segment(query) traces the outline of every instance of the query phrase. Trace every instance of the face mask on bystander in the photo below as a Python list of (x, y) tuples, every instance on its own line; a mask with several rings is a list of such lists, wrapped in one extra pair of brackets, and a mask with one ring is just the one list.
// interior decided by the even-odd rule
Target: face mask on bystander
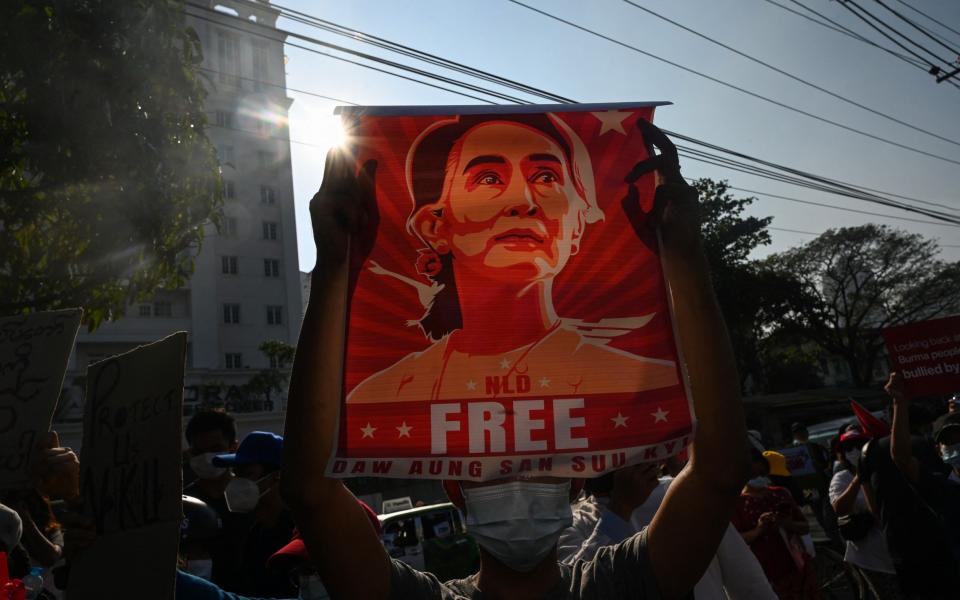
[(762, 489), (768, 488), (772, 483), (769, 477), (765, 476), (760, 476), (750, 479), (747, 483), (748, 486), (753, 488)]
[(225, 489), (224, 494), (228, 510), (235, 513), (247, 513), (253, 511), (256, 507), (260, 499), (267, 491), (261, 492), (258, 485), (263, 480), (274, 475), (271, 473), (255, 481), (242, 477), (238, 477), (229, 482)]
[(213, 465), (212, 460), (218, 453), (211, 452), (197, 455), (190, 458), (189, 464), (194, 473), (201, 479), (215, 479), (221, 476), (226, 472), (226, 468), (217, 467)]

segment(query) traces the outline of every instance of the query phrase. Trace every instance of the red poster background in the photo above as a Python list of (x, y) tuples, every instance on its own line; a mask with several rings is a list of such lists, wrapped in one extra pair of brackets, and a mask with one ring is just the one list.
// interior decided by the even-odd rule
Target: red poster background
[[(642, 357), (674, 362), (676, 384), (642, 392), (591, 394), (587, 389), (576, 395), (586, 400), (583, 409), (573, 409), (571, 435), (588, 440), (586, 448), (560, 448), (554, 441), (554, 406), (571, 394), (511, 395), (503, 391), (492, 396), (503, 408), (506, 447), (499, 452), (489, 447), (479, 453), (468, 444), (467, 409), (475, 397), (442, 399), (460, 404), (462, 411), (451, 416), (461, 424), (459, 431), (448, 431), (444, 453), (431, 446), (431, 399), (396, 401), (386, 398), (365, 404), (345, 403), (346, 398), (362, 381), (412, 354), (426, 349), (432, 344), (414, 322), (425, 313), (420, 294), (410, 281), (428, 284), (429, 280), (417, 270), (416, 261), (425, 244), (406, 229), (414, 205), (406, 183), (405, 165), (412, 142), (430, 125), (449, 116), (441, 108), (432, 116), (385, 116), (346, 111), (344, 119), (354, 145), (357, 169), (371, 159), (377, 161), (376, 188), (379, 221), (374, 244), (368, 256), (360, 256), (352, 244), (350, 292), (345, 354), (344, 395), (336, 454), (327, 470), (333, 476), (441, 477), (487, 479), (531, 468), (560, 476), (584, 474), (578, 465), (585, 462), (587, 472), (600, 472), (630, 462), (665, 458), (680, 451), (689, 440), (693, 419), (684, 388), (654, 231), (646, 229), (638, 236), (620, 205), (629, 188), (623, 177), (648, 155), (636, 120), (653, 118), (653, 105), (630, 108), (575, 110), (555, 114), (581, 139), (591, 156), (598, 204), (604, 220), (587, 225), (579, 250), (554, 281), (553, 298), (557, 316), (592, 323), (605, 319), (654, 315), (644, 326), (612, 339), (608, 346)], [(531, 439), (544, 441), (546, 450), (522, 451), (513, 448), (515, 401), (528, 397), (545, 401), (527, 415), (535, 424)], [(639, 201), (644, 212), (652, 208), (655, 180), (651, 173), (638, 181)], [(446, 459), (482, 459), (482, 469), (460, 474)], [(493, 457), (513, 462), (508, 473)], [(499, 374), (476, 373), (481, 389), (485, 378)], [(421, 459), (439, 464), (435, 467), (417, 465)], [(470, 293), (458, 281), (459, 294)]]
[(884, 329), (883, 334), (892, 368), (903, 375), (905, 392), (910, 397), (947, 393), (960, 391), (960, 316), (925, 321)]

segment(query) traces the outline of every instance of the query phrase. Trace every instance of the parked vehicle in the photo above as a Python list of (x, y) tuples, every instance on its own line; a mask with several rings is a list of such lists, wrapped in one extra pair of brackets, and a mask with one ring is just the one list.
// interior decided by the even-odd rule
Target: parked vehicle
[(479, 567), (479, 551), (476, 544), (466, 531), (463, 515), (453, 503), (443, 503), (394, 512), (378, 516), (382, 526), (382, 541), (390, 556), (404, 562), (417, 569), (433, 573), (442, 581), (461, 578), (476, 572)]

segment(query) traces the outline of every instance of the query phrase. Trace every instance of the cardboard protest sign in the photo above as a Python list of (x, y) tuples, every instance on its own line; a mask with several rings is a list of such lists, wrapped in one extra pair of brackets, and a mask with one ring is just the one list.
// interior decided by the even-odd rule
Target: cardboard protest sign
[[(181, 437), (183, 383), (187, 333), (179, 332), (159, 341), (91, 365), (88, 372), (81, 460), (81, 494), (85, 513), (94, 523), (97, 533), (96, 542), (78, 557), (71, 569), (68, 596), (80, 598), (121, 598), (135, 588), (138, 598), (173, 599), (177, 548), (182, 510)], [(109, 566), (109, 576), (104, 578), (104, 566)]]
[(562, 476), (592, 476), (630, 463), (661, 460), (682, 450), (690, 438), (693, 416), (684, 386), (654, 229), (643, 225), (652, 206), (656, 180), (653, 172), (628, 185), (624, 177), (650, 153), (637, 122), (652, 119), (655, 103), (622, 105), (388, 108), (341, 108), (358, 172), (375, 173), (376, 210), (364, 232), (351, 238), (344, 382), (337, 445), (326, 472), (334, 477), (369, 476), (487, 480), (520, 473)]
[(29, 483), (29, 465), (34, 448), (40, 436), (48, 431), (61, 390), (68, 361), (80, 323), (83, 310), (69, 309), (0, 319), (0, 490), (22, 488)]
[(903, 375), (905, 393), (911, 397), (960, 391), (960, 315), (946, 318), (924, 321), (886, 329), (882, 331), (892, 368)]
[(798, 477), (816, 474), (816, 470), (811, 456), (805, 445), (795, 445), (780, 449), (777, 451), (785, 456), (787, 467), (792, 477)]

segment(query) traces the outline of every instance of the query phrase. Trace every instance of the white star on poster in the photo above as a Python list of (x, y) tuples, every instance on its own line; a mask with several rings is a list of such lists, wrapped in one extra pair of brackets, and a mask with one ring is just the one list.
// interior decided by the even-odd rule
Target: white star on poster
[(396, 427), (399, 433), (399, 437), (405, 437), (409, 438), (412, 427), (407, 425), (404, 421), (400, 426)]
[(601, 122), (601, 126), (598, 137), (609, 131), (615, 131), (626, 136), (626, 132), (623, 127), (623, 122), (632, 115), (630, 112), (624, 112), (613, 110), (608, 111), (592, 112), (590, 113)]
[(376, 428), (371, 426), (372, 425), (368, 422), (364, 428), (361, 428), (362, 434), (363, 432), (362, 438), (366, 438), (368, 437), (373, 438), (373, 434)]
[(654, 417), (655, 423), (660, 422), (666, 422), (669, 411), (665, 411), (659, 406), (657, 411), (649, 414)]
[(546, 377), (544, 377), (539, 380), (539, 384), (541, 388), (544, 388), (549, 387), (551, 380)]
[(508, 359), (504, 358), (500, 361), (500, 367), (503, 369), (507, 369), (510, 367), (510, 363)]
[(469, 380), (466, 384), (467, 389), (471, 391), (475, 391), (477, 388), (477, 384), (474, 380)]
[(617, 416), (610, 419), (614, 422), (614, 428), (624, 427), (625, 429), (627, 426), (627, 420), (631, 417), (627, 416), (623, 416), (619, 410)]

